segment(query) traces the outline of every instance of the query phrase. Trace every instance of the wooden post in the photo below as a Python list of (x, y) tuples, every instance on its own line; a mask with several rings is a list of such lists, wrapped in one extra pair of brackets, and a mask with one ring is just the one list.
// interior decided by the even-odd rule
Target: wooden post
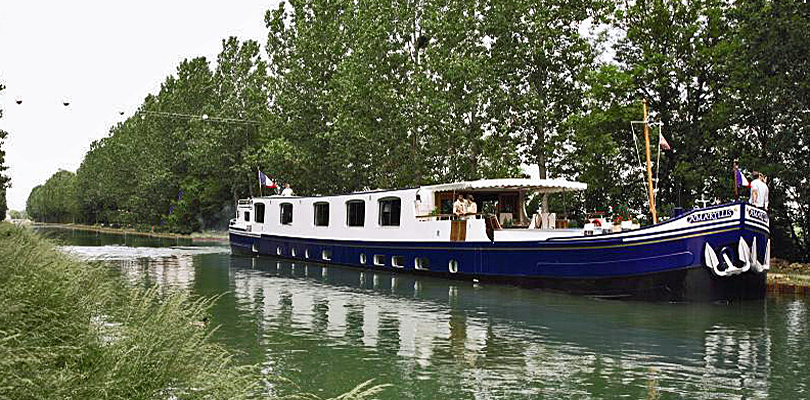
[(648, 179), (649, 203), (654, 225), (657, 224), (658, 220), (655, 205), (655, 195), (653, 187), (653, 183), (651, 163), (650, 135), (649, 131), (648, 118), (647, 101), (645, 98), (643, 103), (644, 115), (644, 129), (646, 148), (646, 163)]
[(735, 202), (739, 200), (739, 195), (737, 181), (737, 173), (739, 166), (738, 160), (734, 160), (733, 176), (734, 196), (734, 200)]

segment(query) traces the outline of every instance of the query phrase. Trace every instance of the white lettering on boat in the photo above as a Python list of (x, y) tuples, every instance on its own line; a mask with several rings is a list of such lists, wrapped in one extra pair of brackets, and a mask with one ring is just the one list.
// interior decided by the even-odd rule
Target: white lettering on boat
[(694, 214), (687, 217), (687, 222), (692, 223), (711, 221), (727, 218), (733, 216), (733, 210), (729, 209), (725, 209), (723, 210), (713, 211)]
[(766, 224), (769, 224), (769, 218), (766, 212), (752, 207), (747, 208), (748, 212), (747, 213), (750, 218), (760, 221)]

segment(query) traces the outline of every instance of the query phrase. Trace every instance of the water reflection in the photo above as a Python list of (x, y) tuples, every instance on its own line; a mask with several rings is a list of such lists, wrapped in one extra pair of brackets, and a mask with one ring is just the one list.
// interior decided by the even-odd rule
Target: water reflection
[[(767, 398), (771, 341), (765, 324), (766, 306), (762, 301), (735, 306), (647, 304), (600, 301), (500, 286), (474, 287), (466, 283), (320, 266), (316, 264), (294, 264), (270, 259), (230, 257), (230, 265), (235, 285), (235, 293), (243, 307), (260, 305), (264, 326), (272, 336), (281, 331), (336, 349), (352, 346), (362, 347), (367, 360), (377, 360), (408, 372), (397, 378), (404, 387), (415, 390), (426, 380), (472, 397), (597, 396), (610, 393), (624, 393), (633, 397), (646, 397), (651, 380), (659, 394), (703, 398)], [(272, 346), (266, 349), (267, 360), (286, 358), (289, 362), (307, 364), (306, 357), (291, 355), (288, 342), (282, 351)]]
[(610, 398), (648, 398), (651, 393), (661, 398), (727, 399), (808, 398), (810, 355), (802, 349), (809, 339), (807, 299), (770, 298), (765, 301), (726, 305), (657, 304), (605, 301), (495, 285), (474, 286), (470, 283), (260, 258), (230, 256), (226, 248), (166, 247), (96, 246), (85, 244), (65, 248), (89, 258), (106, 260), (121, 269), (128, 278), (138, 283), (188, 291), (196, 295), (222, 295), (212, 310), (213, 324), (220, 326), (214, 338), (237, 351), (241, 361), (263, 363), (267, 372), (279, 374), (324, 398), (345, 392), (370, 377), (395, 386), (383, 398), (432, 399), (439, 397), (461, 399)]

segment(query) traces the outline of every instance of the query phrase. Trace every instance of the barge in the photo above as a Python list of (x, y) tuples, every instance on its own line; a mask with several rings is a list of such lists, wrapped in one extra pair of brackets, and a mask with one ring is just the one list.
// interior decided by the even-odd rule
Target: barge
[[(739, 202), (695, 209), (665, 221), (642, 227), (626, 224), (614, 225), (598, 219), (579, 229), (568, 228), (551, 214), (539, 213), (528, 217), (524, 204), (529, 196), (587, 189), (583, 183), (557, 179), (493, 179), (452, 183), (393, 190), (378, 190), (331, 196), (270, 196), (239, 200), (235, 219), (231, 220), (229, 229), (230, 245), (234, 253), (273, 257), (375, 270), (382, 270), (484, 282), (500, 282), (590, 296), (665, 301), (727, 301), (764, 298), (770, 255), (769, 222), (767, 212), (750, 204)], [(479, 213), (468, 215), (452, 215), (452, 202), (459, 195), (473, 194)]]

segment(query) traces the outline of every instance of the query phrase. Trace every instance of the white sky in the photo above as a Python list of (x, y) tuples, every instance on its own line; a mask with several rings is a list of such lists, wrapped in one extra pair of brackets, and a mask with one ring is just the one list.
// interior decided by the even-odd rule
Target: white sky
[[(10, 133), (3, 147), (13, 186), (6, 192), (9, 209), (23, 210), (30, 191), (60, 169), (76, 171), (92, 141), (106, 136), (113, 125), (131, 115), (149, 93), (156, 93), (166, 77), (173, 74), (182, 59), (204, 56), (212, 63), (221, 49), (221, 40), (230, 36), (257, 40), (264, 50), (267, 31), (263, 23), (265, 11), (276, 6), (279, 0), (247, 0), (213, 1), (208, 0), (72, 1), (0, 0), (0, 80), (7, 88), (0, 93), (0, 107), (4, 110), (0, 128)], [(67, 108), (62, 105), (64, 100), (71, 102)], [(17, 99), (24, 100), (20, 106), (15, 103)]]

